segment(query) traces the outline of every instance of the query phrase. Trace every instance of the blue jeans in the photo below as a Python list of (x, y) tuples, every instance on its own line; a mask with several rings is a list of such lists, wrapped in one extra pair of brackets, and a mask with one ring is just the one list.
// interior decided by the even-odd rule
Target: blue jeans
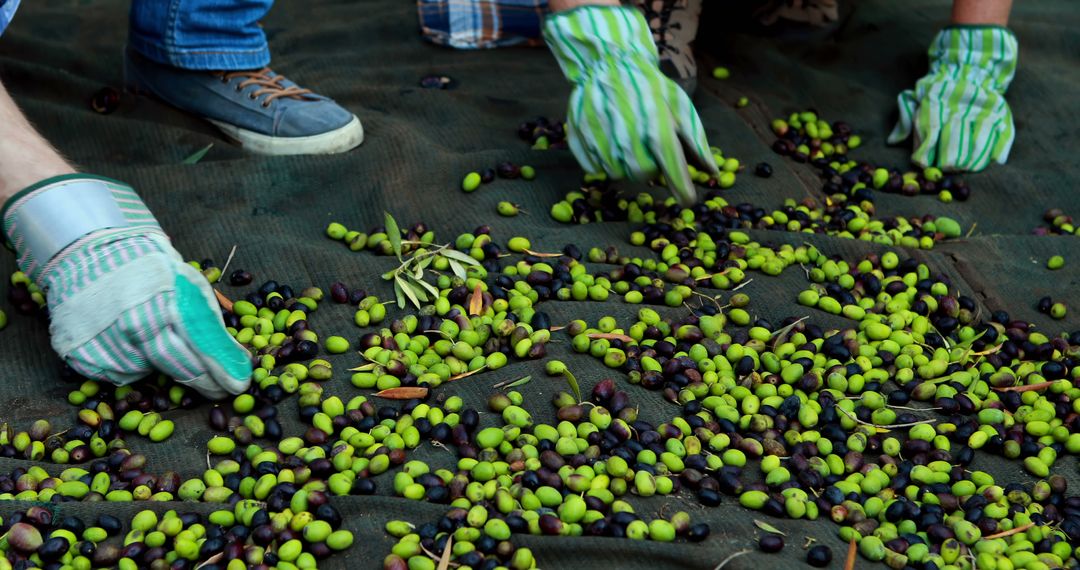
[[(260, 68), (269, 64), (270, 56), (266, 38), (258, 22), (269, 10), (274, 0), (133, 0), (130, 15), (129, 46), (143, 56), (159, 63), (192, 70), (236, 70)], [(19, 4), (19, 0), (0, 0), (0, 36), (10, 22)]]
[(235, 70), (259, 68), (269, 65), (270, 55), (265, 35), (258, 23), (270, 9), (274, 0), (132, 0), (128, 45), (143, 56), (159, 63), (192, 70)]

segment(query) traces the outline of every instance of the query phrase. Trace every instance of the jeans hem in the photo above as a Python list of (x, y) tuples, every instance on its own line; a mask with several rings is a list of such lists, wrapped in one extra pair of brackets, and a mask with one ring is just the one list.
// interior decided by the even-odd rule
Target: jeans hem
[(266, 67), (270, 61), (270, 54), (268, 44), (264, 43), (261, 47), (250, 49), (192, 50), (169, 49), (159, 44), (133, 36), (128, 39), (129, 46), (143, 56), (157, 63), (190, 70), (244, 70)]

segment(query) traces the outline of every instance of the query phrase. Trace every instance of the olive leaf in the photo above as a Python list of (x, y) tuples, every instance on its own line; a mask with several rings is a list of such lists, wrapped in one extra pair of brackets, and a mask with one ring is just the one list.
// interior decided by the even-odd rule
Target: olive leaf
[(452, 536), (448, 536), (446, 542), (443, 553), (441, 554), (437, 568), (437, 570), (448, 570), (450, 563), (452, 551)]
[(473, 375), (481, 372), (487, 369), (486, 364), (474, 370), (466, 372), (453, 376), (449, 377), (447, 381), (454, 381), (466, 378)]
[(437, 288), (417, 277), (416, 283), (428, 291), (434, 298), (438, 298), (439, 292)]
[(507, 388), (513, 388), (521, 386), (526, 384), (531, 381), (531, 376), (526, 376), (504, 386)]
[(480, 315), (483, 309), (483, 300), (481, 284), (477, 283), (470, 297), (469, 302), (468, 311), (470, 316)]
[(582, 401), (580, 388), (578, 382), (576, 378), (568, 369), (564, 369), (562, 373), (566, 380), (575, 398), (578, 402)]
[(211, 149), (215, 145), (211, 143), (206, 146), (198, 150), (182, 160), (182, 164), (192, 165), (198, 163)]
[(387, 236), (390, 241), (393, 250), (399, 261), (402, 257), (402, 247), (401, 232), (398, 225), (392, 215), (388, 212), (384, 212), (384, 224)]
[[(395, 275), (395, 290), (400, 292), (412, 302), (415, 306), (420, 307), (420, 301), (412, 288), (405, 279), (400, 276), (402, 275)], [(404, 308), (405, 304), (403, 299), (399, 295), (398, 300), (399, 308)]]
[(463, 253), (452, 249), (449, 244), (412, 250), (403, 256), (401, 233), (396, 221), (390, 214), (385, 213), (385, 226), (388, 238), (396, 255), (401, 263), (398, 267), (382, 274), (382, 279), (394, 281), (394, 290), (398, 307), (404, 309), (408, 300), (418, 309), (422, 309), (422, 304), (439, 298), (439, 289), (425, 281), (425, 271), (438, 255), (446, 258), (455, 274), (464, 279), (467, 275), (464, 265), (479, 265), (478, 261)]
[(440, 251), (440, 254), (449, 259), (453, 259), (465, 264), (477, 266), (481, 264), (479, 261), (467, 254), (450, 248), (447, 248)]
[(755, 519), (754, 518), (753, 522), (755, 526), (764, 531), (771, 533), (778, 534), (782, 536), (786, 536), (786, 534), (770, 524), (761, 520)]
[(514, 380), (509, 380), (498, 383), (492, 387), (496, 389), (507, 388), (512, 388), (520, 386), (528, 383), (531, 379), (531, 375), (528, 375), (521, 378)]
[(459, 261), (451, 258), (448, 261), (451, 270), (455, 276), (463, 280), (467, 278), (467, 274), (465, 269)]
[(635, 342), (633, 338), (625, 334), (613, 333), (591, 333), (586, 336), (591, 339), (619, 340), (625, 342)]
[(845, 562), (843, 566), (844, 570), (854, 570), (857, 550), (857, 543), (854, 532), (849, 543)]
[(373, 394), (374, 396), (387, 399), (401, 400), (406, 399), (420, 399), (425, 398), (428, 394), (428, 388), (424, 387), (398, 387), (383, 390)]

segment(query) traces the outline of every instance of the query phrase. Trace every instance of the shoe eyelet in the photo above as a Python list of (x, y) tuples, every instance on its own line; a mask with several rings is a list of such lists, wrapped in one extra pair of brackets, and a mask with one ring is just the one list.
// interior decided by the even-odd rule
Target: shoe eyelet
[(238, 92), (242, 91), (242, 87), (238, 84), (235, 88), (236, 91)]
[(252, 93), (249, 94), (249, 98), (252, 100), (254, 100), (257, 98), (253, 91)]
[(270, 106), (271, 101), (265, 101), (260, 105), (264, 108), (269, 108)]

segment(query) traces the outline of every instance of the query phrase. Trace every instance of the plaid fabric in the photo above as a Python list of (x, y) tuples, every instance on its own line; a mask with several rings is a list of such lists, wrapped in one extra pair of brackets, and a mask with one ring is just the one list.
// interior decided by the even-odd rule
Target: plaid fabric
[(541, 26), (543, 17), (547, 10), (547, 0), (418, 0), (418, 13), (423, 36), (431, 42), (460, 49), (476, 49), (501, 47), (513, 45), (542, 45)]
[(10, 22), (21, 0), (0, 0), (0, 34), (1, 36)]

